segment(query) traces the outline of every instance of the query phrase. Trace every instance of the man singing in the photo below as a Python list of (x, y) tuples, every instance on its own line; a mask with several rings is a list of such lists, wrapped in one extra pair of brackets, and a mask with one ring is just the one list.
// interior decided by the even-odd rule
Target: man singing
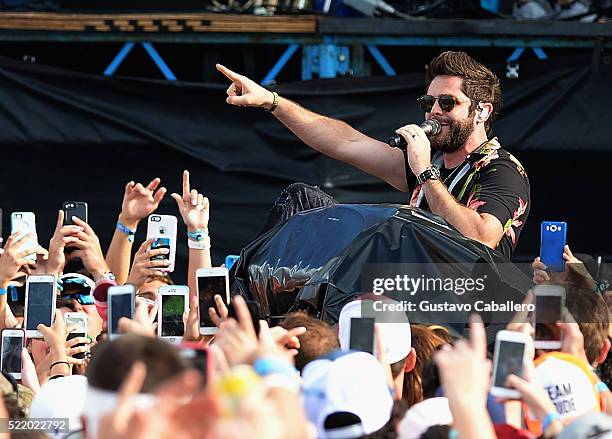
[(406, 150), (393, 148), (356, 130), (344, 122), (316, 114), (285, 98), (260, 86), (248, 78), (219, 65), (217, 69), (233, 82), (227, 90), (229, 104), (265, 108), (304, 142), (319, 152), (352, 165), (385, 181), (401, 191), (408, 191), (409, 171), (417, 178), (417, 185), (412, 194), (410, 204), (430, 211), (442, 217), (464, 235), (497, 250), (510, 257), (516, 245), (530, 208), (530, 193), (528, 176), (517, 159), (503, 149), (496, 138), (488, 139), (493, 119), (501, 104), (501, 91), (498, 79), (492, 71), (463, 52), (447, 51), (430, 61), (427, 72), (427, 94), (416, 100), (428, 119), (436, 119), (441, 125), (441, 132), (430, 139), (418, 125), (407, 125), (395, 131), (407, 141)]

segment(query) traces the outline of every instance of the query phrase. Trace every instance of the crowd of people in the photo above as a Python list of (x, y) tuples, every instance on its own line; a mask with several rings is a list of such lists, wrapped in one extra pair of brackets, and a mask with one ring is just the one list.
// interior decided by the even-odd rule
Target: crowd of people
[[(93, 228), (76, 218), (75, 225), (63, 226), (62, 211), (48, 249), (36, 247), (37, 260), (26, 259), (18, 233), (7, 238), (0, 260), (0, 287), (22, 284), (24, 275), (51, 273), (64, 280), (82, 276), (90, 280), (59, 293), (53, 325), (38, 327), (44, 339), (29, 339), (22, 356), (22, 379), (17, 381), (4, 373), (1, 377), (3, 397), (0, 419), (69, 419), (69, 429), (50, 436), (91, 439), (240, 437), (259, 438), (536, 438), (612, 437), (612, 395), (607, 387), (612, 377), (607, 366), (610, 343), (607, 295), (589, 269), (565, 247), (565, 272), (552, 274), (538, 258), (532, 263), (534, 284), (562, 284), (567, 290), (566, 307), (570, 318), (558, 324), (564, 340), (560, 352), (546, 352), (529, 345), (522, 376), (509, 375), (506, 385), (520, 392), (520, 399), (501, 400), (491, 396), (491, 352), (482, 322), (476, 314), (470, 318), (469, 335), (456, 339), (442, 324), (426, 326), (406, 320), (376, 323), (374, 354), (349, 349), (351, 319), (360, 318), (365, 301), (383, 300), (372, 295), (362, 295), (345, 305), (335, 326), (302, 312), (289, 313), (278, 326), (270, 327), (266, 320), (255, 321), (243, 296), (232, 297), (233, 318), (221, 296), (215, 296), (216, 307), (200, 311), (197, 294), (191, 294), (183, 339), (185, 346), (205, 348), (207, 365), (198, 367), (180, 352), (185, 348), (157, 338), (156, 323), (159, 286), (173, 282), (168, 274), (154, 268), (163, 264), (153, 259), (152, 241), (144, 241), (131, 261), (131, 236), (118, 229), (105, 256)], [(135, 228), (139, 222), (154, 212), (165, 193), (156, 178), (148, 185), (128, 183), (118, 220)], [(135, 317), (120, 320), (121, 338), (108, 341), (105, 292), (111, 284), (133, 283), (138, 288)], [(188, 229), (207, 229), (210, 204), (202, 194), (190, 189), (187, 171), (182, 195), (172, 194)], [(67, 312), (84, 312), (88, 320), (88, 336), (68, 339), (63, 314)], [(22, 311), (8, 303), (6, 294), (0, 297), (1, 328), (21, 327), (23, 320)], [(211, 266), (210, 247), (190, 250), (189, 271)], [(527, 317), (518, 315), (506, 329), (534, 336), (534, 328)], [(199, 312), (207, 312), (218, 329), (214, 336), (199, 335)], [(45, 437), (43, 432), (13, 432), (11, 437)], [(573, 393), (570, 410), (560, 402), (569, 387)], [(82, 265), (79, 273), (64, 272), (75, 260)], [(555, 385), (542, 384), (542, 367)], [(596, 405), (585, 404), (586, 394), (594, 398)], [(584, 376), (569, 371), (568, 366), (583, 371)]]
[[(537, 257), (532, 264), (534, 285), (560, 285), (564, 292), (564, 314), (551, 327), (562, 334), (560, 348), (536, 349), (534, 338), (536, 328), (530, 315), (520, 311), (505, 329), (526, 339), (522, 358), (509, 358), (519, 372), (505, 376), (503, 382), (492, 382), (494, 348), (481, 317), (472, 314), (464, 334), (449, 331), (444, 320), (433, 324), (412, 321), (408, 312), (391, 321), (374, 319), (370, 339), (361, 335), (361, 350), (354, 349), (358, 332), (351, 328), (373, 302), (390, 299), (360, 291), (344, 305), (336, 323), (302, 312), (290, 312), (275, 326), (251, 313), (251, 304), (239, 294), (226, 303), (221, 294), (214, 297), (215, 307), (200, 309), (196, 271), (211, 268), (210, 201), (190, 185), (189, 173), (184, 171), (182, 192), (170, 194), (186, 227), (189, 255), (186, 279), (170, 278), (167, 260), (158, 257), (170, 250), (153, 246), (154, 240), (143, 241), (133, 256), (134, 229), (157, 209), (167, 191), (157, 177), (148, 184), (127, 182), (113, 239), (105, 253), (93, 228), (78, 216), (65, 226), (64, 210), (58, 212), (56, 228), (46, 250), (39, 244), (26, 250), (23, 243), (36, 237), (17, 232), (7, 238), (0, 256), (0, 329), (22, 328), (24, 309), (7, 292), (23, 286), (26, 275), (54, 274), (60, 284), (53, 323), (37, 326), (42, 338), (29, 339), (22, 353), (21, 379), (1, 372), (0, 419), (26, 420), (65, 419), (68, 427), (50, 432), (15, 430), (0, 435), (91, 439), (306, 438), (577, 438), (612, 437), (612, 375), (609, 357), (611, 330), (607, 305), (612, 294), (594, 269), (564, 248), (564, 271), (554, 273)], [(421, 127), (411, 124), (397, 130), (406, 141), (406, 150), (390, 148), (342, 123), (311, 112), (220, 65), (218, 69), (229, 78), (228, 104), (264, 107), (313, 148), (359, 167), (405, 192), (418, 180), (409, 204), (438, 214), (463, 234), (510, 257), (516, 245), (530, 207), (528, 177), (520, 162), (487, 135), (502, 98), (497, 79), (488, 69), (463, 53), (447, 52), (432, 60), (428, 74), (428, 93), (418, 100), (428, 119), (435, 118), (442, 125), (440, 137), (429, 139)], [(190, 287), (181, 345), (157, 337), (156, 322), (160, 287), (177, 283)], [(335, 203), (317, 188), (294, 186), (280, 196), (264, 229), (300, 210)], [(109, 287), (131, 283), (136, 289), (134, 316), (119, 319), (119, 338), (108, 339)], [(80, 312), (87, 317), (87, 336), (69, 338), (63, 314)], [(206, 312), (217, 329), (213, 336), (200, 334), (201, 314)], [(502, 386), (517, 396), (502, 398), (491, 390)], [(524, 303), (532, 303), (535, 295), (528, 291)]]

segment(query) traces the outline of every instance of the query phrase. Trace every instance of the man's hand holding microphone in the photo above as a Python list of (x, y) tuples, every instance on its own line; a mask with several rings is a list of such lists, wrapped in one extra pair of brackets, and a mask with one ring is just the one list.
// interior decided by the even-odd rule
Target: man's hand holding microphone
[(401, 147), (406, 145), (409, 165), (414, 175), (418, 176), (431, 166), (431, 151), (430, 142), (427, 136), (434, 136), (440, 133), (441, 127), (440, 123), (435, 119), (428, 119), (419, 126), (414, 124), (404, 126), (396, 130), (396, 135), (387, 140), (389, 145), (395, 147)]

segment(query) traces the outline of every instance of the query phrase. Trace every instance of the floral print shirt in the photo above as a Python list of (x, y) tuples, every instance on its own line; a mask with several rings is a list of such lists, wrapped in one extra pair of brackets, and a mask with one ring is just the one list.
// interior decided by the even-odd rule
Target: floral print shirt
[[(498, 218), (503, 227), (504, 234), (496, 249), (510, 258), (515, 248), (529, 212), (530, 206), (530, 189), (528, 177), (522, 165), (513, 155), (502, 149), (497, 139), (493, 138), (468, 155), (465, 162), (453, 170), (441, 169), (442, 180), (448, 188), (451, 183), (460, 173), (466, 162), (470, 165), (469, 170), (455, 183), (450, 192), (460, 203), (480, 213), (488, 213)], [(410, 204), (416, 206), (422, 186), (416, 186), (412, 194)], [(428, 210), (427, 202), (424, 196), (418, 207)], [(407, 175), (410, 170), (406, 162)]]

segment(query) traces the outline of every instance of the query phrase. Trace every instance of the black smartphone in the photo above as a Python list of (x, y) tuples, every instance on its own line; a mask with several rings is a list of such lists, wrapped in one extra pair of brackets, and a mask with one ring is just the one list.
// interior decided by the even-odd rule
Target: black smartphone
[(375, 318), (351, 318), (349, 349), (366, 352), (373, 354), (374, 352), (374, 330)]
[(68, 201), (63, 203), (64, 221), (63, 225), (72, 225), (76, 224), (72, 221), (72, 217), (75, 216), (87, 223), (88, 221), (88, 206), (86, 202), (74, 201)]
[(181, 356), (190, 362), (191, 366), (196, 370), (202, 374), (202, 384), (204, 388), (209, 380), (212, 368), (211, 360), (209, 357), (209, 352), (207, 347), (205, 347), (198, 343), (190, 342), (184, 342), (179, 345)]
[[(251, 316), (252, 322), (256, 333), (259, 333), (259, 327), (260, 329), (259, 321), (263, 318), (262, 316), (261, 307), (260, 303), (255, 301), (245, 300), (248, 309)], [(228, 311), (228, 317), (238, 319), (233, 302), (227, 305)]]

